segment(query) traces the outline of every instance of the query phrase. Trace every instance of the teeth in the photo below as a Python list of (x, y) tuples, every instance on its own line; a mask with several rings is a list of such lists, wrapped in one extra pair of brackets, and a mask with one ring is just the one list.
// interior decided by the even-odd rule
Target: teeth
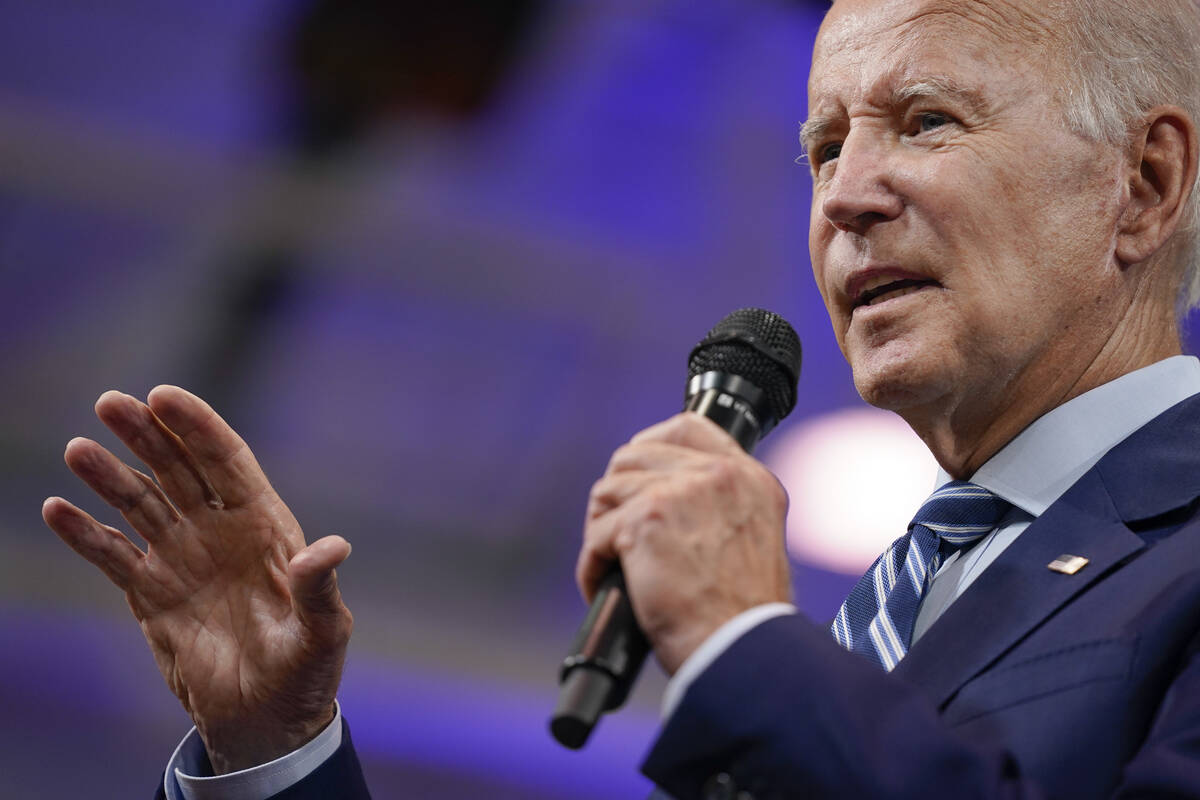
[(888, 300), (895, 299), (919, 291), (922, 287), (908, 287), (894, 291), (885, 293), (870, 300), (867, 305), (871, 305)]
[(870, 279), (861, 287), (860, 292), (867, 292), (875, 289), (879, 287), (895, 281), (896, 277), (882, 276), (878, 276)]
[(911, 278), (903, 278), (880, 281), (875, 279), (871, 280), (859, 294), (856, 301), (856, 306), (873, 305), (879, 302), (899, 298), (907, 294), (937, 285), (936, 281)]

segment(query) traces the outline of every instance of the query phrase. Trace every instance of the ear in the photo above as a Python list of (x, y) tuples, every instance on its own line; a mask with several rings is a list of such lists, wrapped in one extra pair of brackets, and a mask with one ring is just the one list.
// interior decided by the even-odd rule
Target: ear
[(1129, 202), (1118, 230), (1116, 253), (1122, 264), (1134, 264), (1147, 260), (1165, 245), (1177, 228), (1195, 184), (1197, 174), (1198, 148), (1196, 124), (1183, 109), (1172, 106), (1161, 106), (1151, 111), (1130, 142)]

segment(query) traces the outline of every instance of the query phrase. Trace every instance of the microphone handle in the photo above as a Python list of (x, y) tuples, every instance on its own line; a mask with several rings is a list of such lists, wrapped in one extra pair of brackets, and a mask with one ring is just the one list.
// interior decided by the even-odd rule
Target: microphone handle
[[(649, 643), (637, 623), (620, 566), (616, 565), (603, 579), (569, 652), (560, 669), (560, 688), (558, 701), (550, 722), (551, 733), (561, 745), (578, 750), (585, 744), (602, 714), (619, 708), (626, 700), (650, 649)], [(710, 419), (735, 438), (746, 452), (751, 453), (764, 432), (761, 418), (741, 394), (748, 393), (757, 398), (757, 389), (740, 377), (719, 373), (706, 373), (689, 383), (689, 393), (684, 410), (698, 413)]]
[(603, 579), (568, 655), (561, 666), (559, 699), (550, 722), (551, 733), (558, 742), (571, 749), (579, 749), (585, 744), (602, 713), (616, 709), (624, 703), (650, 649), (649, 643), (636, 621), (620, 566), (615, 566)]

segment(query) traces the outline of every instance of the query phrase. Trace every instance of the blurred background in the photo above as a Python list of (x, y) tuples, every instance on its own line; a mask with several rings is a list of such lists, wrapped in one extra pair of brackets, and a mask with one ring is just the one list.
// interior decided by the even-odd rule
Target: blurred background
[[(42, 498), (58, 493), (121, 526), (61, 464), (62, 445), (83, 434), (124, 452), (91, 414), (92, 401), (108, 387), (143, 396), (157, 383), (177, 383), (207, 398), (243, 435), (312, 538), (340, 532), (355, 544), (340, 581), (357, 620), (341, 700), (377, 798), (577, 800), (644, 797), (650, 787), (636, 769), (655, 733), (663, 675), (648, 668), (628, 709), (604, 721), (585, 750), (572, 754), (552, 743), (545, 726), (556, 696), (556, 669), (584, 612), (572, 579), (587, 491), (618, 444), (681, 407), (688, 349), (732, 308), (760, 305), (791, 318), (806, 347), (798, 410), (759, 450), (793, 494), (789, 533), (798, 605), (816, 619), (828, 619), (859, 572), (902, 528), (932, 484), (934, 465), (904, 426), (861, 405), (831, 335), (807, 259), (808, 167), (795, 164), (811, 43), (827, 2), (810, 0), (489, 0), (158, 3), (151, 0), (0, 0), (0, 596), (0, 792), (5, 798), (148, 797), (189, 721), (163, 684), (120, 593), (40, 523)], [(842, 485), (876, 471), (913, 478), (870, 504), (850, 501)]]

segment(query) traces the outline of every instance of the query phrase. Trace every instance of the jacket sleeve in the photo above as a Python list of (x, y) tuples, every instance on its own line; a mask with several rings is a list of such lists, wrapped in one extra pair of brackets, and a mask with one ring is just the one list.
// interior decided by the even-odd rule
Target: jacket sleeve
[[(667, 723), (643, 765), (643, 772), (677, 800), (704, 800), (717, 797), (762, 800), (793, 798), (1039, 798), (1047, 795), (1007, 749), (968, 738), (945, 723), (933, 703), (916, 688), (838, 647), (825, 631), (799, 615), (771, 619), (741, 637), (695, 681)], [(1200, 795), (1200, 645), (1195, 640), (1162, 681), (1167, 691), (1144, 698), (1156, 707), (1150, 729), (1133, 733), (1141, 740), (1120, 772), (1120, 784), (1108, 791), (1120, 798), (1174, 798)]]
[(341, 745), (330, 758), (300, 782), (273, 796), (269, 800), (323, 800), (336, 797), (340, 800), (370, 800), (370, 794), (350, 734), (349, 726), (343, 717), (343, 736)]
[[(336, 797), (340, 800), (370, 800), (370, 794), (351, 738), (349, 725), (343, 717), (341, 745), (331, 756), (302, 780), (282, 791), (271, 796), (266, 800), (325, 800)], [(154, 800), (165, 800), (164, 779), (159, 779)]]

